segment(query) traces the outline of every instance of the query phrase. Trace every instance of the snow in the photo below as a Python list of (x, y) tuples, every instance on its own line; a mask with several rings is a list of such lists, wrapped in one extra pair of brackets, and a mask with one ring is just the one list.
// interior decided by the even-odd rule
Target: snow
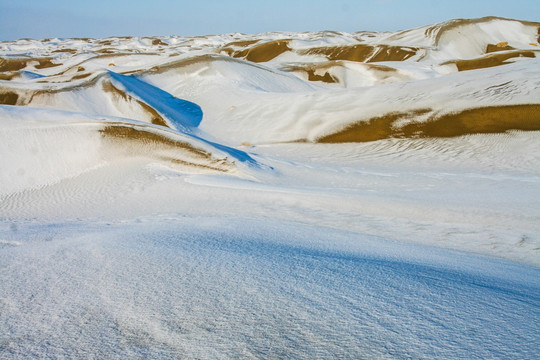
[(273, 357), (324, 358), (329, 357), (452, 358), (457, 357), (478, 358), (533, 357), (537, 350), (540, 289), (538, 282), (539, 270), (501, 261), (417, 246), (389, 243), (382, 239), (291, 223), (245, 218), (166, 217), (119, 223), (57, 223), (52, 226), (30, 223), (20, 224), (10, 237), (25, 238), (24, 243), (2, 249), (3, 309), (1, 319), (11, 325), (3, 331), (3, 353), (9, 357), (86, 357), (90, 355), (112, 358), (136, 357), (185, 358)]
[[(539, 358), (540, 314), (540, 131), (493, 130), (451, 137), (388, 137), (369, 142), (323, 144), (316, 141), (353, 125), (405, 113), (391, 127), (425, 123), (437, 116), (481, 108), (540, 105), (540, 65), (537, 57), (513, 58), (498, 66), (462, 71), (450, 62), (486, 56), (486, 46), (506, 41), (518, 51), (534, 51), (539, 24), (496, 18), (451, 21), (397, 33), (302, 33), (226, 34), (192, 38), (183, 37), (23, 40), (0, 44), (0, 132), (0, 358), (30, 358), (456, 358)], [(418, 47), (420, 52), (407, 60), (366, 63), (301, 54), (312, 47), (356, 45)], [(290, 50), (260, 64), (228, 56), (224, 48), (247, 49), (256, 41), (288, 40)], [(312, 67), (320, 78), (328, 72), (337, 82), (310, 81), (303, 70)], [(18, 70), (3, 70), (3, 60), (23, 58)], [(51, 58), (52, 67), (42, 67), (30, 58)], [(530, 124), (538, 119), (531, 111)]]
[(134, 94), (149, 105), (172, 121), (171, 127), (177, 130), (182, 130), (182, 132), (189, 132), (189, 128), (198, 126), (202, 120), (203, 114), (201, 109), (198, 105), (188, 101), (176, 98), (166, 92), (132, 76), (126, 76), (113, 72), (109, 72), (112, 79), (121, 84), (130, 94)]

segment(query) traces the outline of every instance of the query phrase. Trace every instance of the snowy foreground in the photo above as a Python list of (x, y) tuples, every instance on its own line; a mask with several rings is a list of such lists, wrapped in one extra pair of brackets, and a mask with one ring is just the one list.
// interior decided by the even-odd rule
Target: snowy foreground
[(540, 68), (538, 36), (540, 24), (495, 18), (454, 21), (396, 33), (307, 33), (231, 34), (190, 38), (181, 37), (19, 40), (0, 44), (0, 358), (164, 358), (218, 358), (535, 359), (540, 358)]

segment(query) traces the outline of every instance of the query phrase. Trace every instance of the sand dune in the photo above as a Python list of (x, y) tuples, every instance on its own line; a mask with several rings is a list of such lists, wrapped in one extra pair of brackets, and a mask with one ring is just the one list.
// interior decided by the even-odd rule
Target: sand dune
[(110, 163), (120, 162), (132, 159), (143, 159), (147, 162), (160, 162), (169, 164), (185, 171), (197, 173), (236, 172), (236, 166), (232, 157), (222, 149), (217, 149), (208, 142), (173, 131), (163, 127), (117, 118), (49, 110), (7, 106), (0, 106), (0, 119), (1, 123), (0, 136), (3, 144), (1, 196), (14, 192), (41, 187), (55, 183), (63, 179), (73, 177), (92, 169)]
[(464, 71), (473, 70), (491, 67), (498, 66), (510, 63), (506, 60), (518, 58), (535, 58), (538, 52), (539, 51), (510, 51), (504, 53), (490, 54), (479, 58), (473, 59), (455, 60), (443, 63), (443, 65), (448, 64), (455, 64), (459, 71)]
[(0, 93), (0, 104), (5, 105), (16, 105), (19, 96), (16, 93), (7, 91), (8, 92)]
[(27, 68), (42, 69), (59, 66), (61, 64), (53, 63), (51, 58), (42, 58), (26, 57), (21, 58), (0, 58), (0, 72), (15, 71)]
[[(228, 47), (221, 49), (230, 56), (234, 57), (243, 58), (249, 61), (256, 62), (266, 62), (273, 59), (278, 56), (286, 52), (291, 50), (288, 44), (290, 40), (284, 39), (286, 40), (278, 40), (270, 41), (262, 43), (256, 43), (246, 49), (236, 51)], [(244, 42), (244, 44), (249, 44), (249, 42)]]
[(540, 93), (539, 24), (493, 17), (467, 20), (460, 19), (399, 32), (318, 32), (146, 37), (111, 37), (104, 39), (21, 39), (0, 44), (0, 359), (36, 358), (409, 358), (419, 359), (504, 358), (538, 359), (540, 326)]
[(124, 153), (126, 157), (150, 155), (157, 157), (160, 161), (172, 162), (183, 166), (184, 171), (188, 168), (195, 168), (195, 172), (207, 170), (221, 172), (233, 171), (235, 165), (226, 159), (218, 159), (213, 157), (210, 151), (198, 148), (188, 141), (184, 139), (146, 127), (122, 123), (111, 123), (106, 125), (103, 129), (99, 130), (105, 141), (111, 143), (117, 147), (120, 152)]
[[(15, 134), (22, 137), (20, 154), (27, 154), (28, 164), (17, 166), (6, 160), (12, 176), (4, 179), (6, 193), (78, 176), (114, 156), (115, 161), (128, 161), (132, 158), (174, 166), (185, 174), (206, 172), (273, 182), (283, 170), (273, 157), (259, 157), (257, 152), (267, 146), (320, 146), (322, 158), (329, 146), (357, 146), (370, 143), (386, 159), (381, 142), (426, 140), (422, 146), (436, 149), (441, 139), (461, 139), (467, 136), (487, 136), (524, 131), (533, 139), (540, 128), (540, 100), (538, 45), (540, 23), (490, 17), (470, 20), (460, 19), (393, 33), (361, 32), (353, 33), (331, 32), (232, 34), (191, 37), (172, 36), (156, 37), (112, 37), (104, 39), (24, 39), (0, 43), (0, 102), (4, 124), (21, 122)], [(77, 141), (61, 147), (55, 141), (71, 137), (87, 145), (87, 156), (70, 158), (70, 149)], [(16, 181), (20, 168), (26, 174), (36, 172), (27, 183)], [(52, 114), (62, 120), (47, 130)], [(80, 116), (85, 120), (74, 125), (68, 119)], [(4, 129), (3, 138), (10, 139), (14, 133)], [(44, 148), (35, 158), (30, 149)], [(32, 123), (44, 117), (43, 128)], [(55, 158), (64, 165), (55, 170)], [(404, 147), (406, 155), (412, 149)], [(36, 142), (38, 134), (44, 138)]]

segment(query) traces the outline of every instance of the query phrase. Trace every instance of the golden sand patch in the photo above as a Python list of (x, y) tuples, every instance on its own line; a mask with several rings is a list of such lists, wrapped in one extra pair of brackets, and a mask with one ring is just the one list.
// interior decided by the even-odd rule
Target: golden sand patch
[(431, 109), (420, 109), (407, 112), (396, 112), (390, 113), (353, 124), (344, 129), (332, 134), (321, 137), (315, 142), (326, 143), (365, 142), (391, 138), (420, 138), (455, 137), (464, 135), (488, 133), (503, 133), (509, 130), (535, 131), (540, 129), (540, 105), (535, 104), (496, 106), (469, 109), (459, 112), (430, 116), (429, 121), (417, 122), (410, 122), (403, 126), (394, 126), (401, 120), (414, 120), (415, 116), (423, 115), (432, 111)]
[[(337, 61), (331, 61), (319, 63), (297, 63), (283, 66), (279, 69), (286, 72), (300, 73), (310, 81), (321, 81), (327, 83), (341, 83), (342, 81), (339, 76), (332, 74), (332, 69), (346, 68), (346, 62), (339, 60)], [(362, 66), (366, 68), (370, 72), (376, 75), (377, 78), (382, 81), (397, 74), (399, 70), (385, 65), (364, 63)]]
[(406, 125), (402, 128), (405, 134), (419, 134), (423, 137), (454, 137), (469, 134), (492, 133), (501, 133), (511, 130), (516, 130), (531, 131), (540, 130), (540, 105), (536, 104), (527, 104), (525, 105), (519, 105), (497, 106), (476, 108), (465, 110), (461, 112), (451, 113), (438, 116), (425, 123), (414, 123)]
[(17, 72), (6, 72), (4, 73), (0, 73), (0, 80), (4, 80), (8, 81), (11, 80), (16, 77), (19, 73)]
[(231, 56), (237, 58), (242, 58), (254, 62), (266, 62), (271, 60), (285, 52), (292, 50), (289, 46), (290, 40), (286, 39), (284, 40), (276, 40), (257, 44), (253, 46), (246, 49), (240, 50), (236, 50), (230, 47), (225, 47), (220, 50)]
[(70, 80), (70, 81), (73, 80), (77, 80), (86, 78), (90, 76), (92, 74), (88, 73), (84, 73), (82, 74), (77, 74), (73, 76)]
[(285, 66), (281, 67), (282, 71), (290, 72), (303, 73), (307, 75), (309, 81), (321, 81), (327, 83), (337, 83), (340, 81), (330, 74), (329, 70), (334, 66), (338, 66), (342, 64), (335, 62), (327, 62), (329, 63), (315, 64), (298, 64)]
[(486, 49), (486, 53), (491, 53), (501, 51), (515, 50), (516, 49), (508, 45), (508, 42), (500, 42), (497, 44), (488, 44)]
[(37, 69), (41, 69), (55, 67), (62, 65), (60, 64), (56, 64), (51, 61), (53, 59), (49, 58), (41, 58), (43, 59), (38, 59), (39, 63), (39, 64), (34, 67)]
[(128, 95), (125, 92), (121, 91), (117, 88), (109, 81), (104, 81), (102, 85), (102, 88), (104, 92), (112, 94), (114, 97), (119, 98), (127, 102), (129, 99)]
[(106, 46), (110, 46), (113, 45), (113, 41), (108, 39), (101, 39), (103, 40), (98, 40), (97, 43), (98, 44)]
[(316, 140), (316, 142), (325, 143), (367, 142), (379, 140), (398, 136), (397, 130), (393, 128), (393, 124), (400, 120), (413, 118), (416, 116), (423, 115), (433, 110), (429, 109), (418, 109), (407, 112), (392, 112), (379, 117), (375, 117), (370, 119), (352, 124), (344, 129), (332, 134), (324, 136)]
[(167, 46), (169, 45), (161, 40), (162, 39), (155, 38), (152, 41), (152, 45), (157, 46)]
[(311, 81), (321, 81), (327, 83), (335, 83), (339, 81), (328, 72), (325, 72), (324, 75), (320, 75), (315, 73), (315, 70), (309, 69), (307, 70), (308, 80)]
[(179, 140), (175, 140), (164, 135), (136, 128), (125, 124), (120, 123), (107, 126), (99, 131), (104, 139), (113, 141), (117, 145), (125, 146), (130, 155), (148, 155), (152, 154), (166, 161), (170, 161), (181, 165), (222, 172), (227, 172), (233, 168), (233, 164), (224, 160), (218, 160), (212, 157), (212, 154), (201, 149), (196, 148), (190, 144)]
[(4, 58), (0, 57), (0, 72), (13, 71), (21, 70), (25, 68), (32, 62), (39, 62), (34, 68), (41, 69), (55, 67), (62, 64), (58, 64), (52, 63), (51, 58)]
[(27, 66), (27, 62), (31, 60), (32, 59), (26, 58), (4, 58), (0, 57), (0, 72), (12, 71), (16, 71), (24, 68)]
[(533, 58), (536, 56), (537, 50), (517, 50), (519, 51), (514, 51), (502, 53), (495, 53), (491, 54), (478, 58), (474, 59), (462, 60), (454, 60), (443, 63), (441, 65), (451, 64), (455, 64), (459, 71), (464, 71), (480, 69), (498, 66), (508, 64), (507, 60), (514, 58), (525, 57), (529, 58)]
[(365, 44), (357, 44), (355, 45), (339, 46), (319, 47), (298, 51), (299, 54), (304, 55), (324, 55), (329, 61), (343, 60), (359, 62), (372, 62), (395, 61), (403, 61), (417, 54), (418, 48), (397, 46), (381, 45), (374, 46)]
[(16, 105), (19, 97), (19, 95), (13, 92), (11, 92), (7, 91), (9, 92), (0, 93), (0, 104), (5, 105)]

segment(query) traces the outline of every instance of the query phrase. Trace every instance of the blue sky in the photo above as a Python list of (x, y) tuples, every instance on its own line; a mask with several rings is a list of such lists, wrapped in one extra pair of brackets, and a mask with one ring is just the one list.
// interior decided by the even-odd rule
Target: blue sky
[(246, 0), (87, 0), (0, 0), (0, 40), (12, 40), (20, 38), (75, 37), (101, 37), (127, 35), (136, 36), (165, 35), (203, 35), (235, 32), (254, 33), (272, 31), (305, 31), (332, 30), (352, 32), (362, 30), (393, 31), (421, 26), (455, 18), (473, 18), (491, 15), (540, 22), (540, 0), (387, 0), (324, 0), (278, 0), (268, 1)]

